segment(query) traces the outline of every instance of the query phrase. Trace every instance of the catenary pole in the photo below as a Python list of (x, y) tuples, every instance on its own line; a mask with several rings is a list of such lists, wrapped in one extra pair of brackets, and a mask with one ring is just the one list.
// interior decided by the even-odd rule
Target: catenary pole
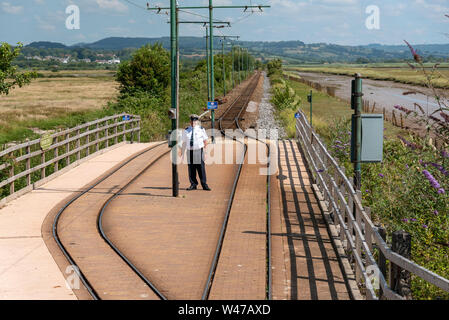
[(224, 46), (225, 38), (223, 38), (221, 42), (222, 42), (222, 62), (223, 80), (223, 96), (226, 96), (226, 74), (225, 63), (225, 59)]
[[(170, 15), (171, 19), (170, 24), (171, 34), (170, 39), (171, 37), (171, 105), (172, 113), (175, 113), (175, 116), (172, 120), (171, 128), (173, 133), (177, 128), (177, 119), (178, 115), (176, 114), (177, 108), (177, 39), (177, 13), (176, 0), (170, 0)], [(176, 147), (177, 143), (177, 138), (174, 133), (173, 135), (172, 135), (174, 139), (171, 142), (170, 146), (172, 149), (172, 193), (173, 197), (178, 197), (179, 193), (178, 175), (177, 164), (177, 151)]]
[[(209, 0), (209, 33), (210, 37), (209, 39), (210, 61), (210, 72), (211, 80), (210, 84), (211, 90), (211, 97), (210, 101), (215, 101), (215, 91), (214, 84), (215, 80), (214, 75), (214, 65), (213, 42), (214, 38), (213, 27), (213, 1)], [(215, 129), (215, 110), (212, 110), (211, 115), (212, 143), (215, 143), (214, 131)]]

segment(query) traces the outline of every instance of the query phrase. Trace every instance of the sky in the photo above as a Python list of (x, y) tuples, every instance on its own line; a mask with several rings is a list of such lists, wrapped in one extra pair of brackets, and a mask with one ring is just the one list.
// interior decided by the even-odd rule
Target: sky
[[(373, 43), (390, 44), (403, 44), (404, 39), (414, 44), (449, 43), (449, 19), (444, 15), (449, 13), (449, 0), (213, 0), (214, 5), (252, 5), (263, 4), (272, 6), (261, 11), (243, 13), (243, 9), (214, 9), (214, 15), (217, 20), (230, 21), (233, 28), (217, 29), (218, 34), (237, 35), (244, 41), (275, 41), (300, 40), (309, 43), (323, 42), (344, 45), (365, 45)], [(0, 0), (0, 42), (16, 43), (20, 41), (25, 44), (35, 41), (46, 41), (59, 42), (70, 45), (82, 42), (91, 43), (107, 37), (152, 37), (169, 36), (168, 15), (145, 10), (148, 1), (151, 6), (169, 6), (170, 0)], [(180, 29), (181, 36), (204, 36), (204, 28), (199, 25), (181, 24)], [(74, 21), (65, 10), (71, 5), (76, 5), (79, 10), (79, 29), (67, 29), (66, 22), (68, 17), (73, 26)], [(208, 10), (188, 10), (192, 13), (182, 12), (180, 16), (182, 20), (204, 21), (208, 14)], [(180, 6), (207, 5), (209, 0), (177, 0)]]

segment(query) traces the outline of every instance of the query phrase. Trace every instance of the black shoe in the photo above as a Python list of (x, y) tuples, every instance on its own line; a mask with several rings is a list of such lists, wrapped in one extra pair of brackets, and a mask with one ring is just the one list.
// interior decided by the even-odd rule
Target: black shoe
[(186, 189), (188, 191), (197, 190), (197, 186), (195, 185), (191, 185), (190, 187)]
[(207, 191), (211, 191), (211, 190), (208, 185), (204, 185), (203, 188), (203, 190)]

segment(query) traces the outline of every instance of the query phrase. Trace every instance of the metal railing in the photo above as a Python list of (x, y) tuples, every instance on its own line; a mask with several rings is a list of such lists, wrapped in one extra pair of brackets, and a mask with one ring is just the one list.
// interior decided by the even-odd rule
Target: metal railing
[[(301, 146), (306, 158), (315, 183), (324, 197), (325, 202), (331, 215), (339, 237), (344, 246), (347, 255), (352, 264), (357, 282), (365, 287), (366, 298), (372, 300), (383, 298), (396, 300), (404, 298), (390, 288), (374, 257), (374, 246), (390, 262), (390, 266), (395, 265), (415, 275), (449, 293), (449, 280), (444, 278), (391, 250), (379, 232), (379, 228), (372, 223), (370, 210), (362, 206), (361, 191), (355, 191), (352, 184), (346, 176), (344, 168), (340, 167), (334, 158), (330, 155), (325, 146), (308, 122), (304, 113), (299, 109), (300, 118), (296, 121), (296, 132), (298, 141)], [(381, 290), (376, 290), (372, 283), (373, 278), (378, 281)]]
[[(41, 147), (41, 139), (32, 140), (8, 148), (0, 152), (0, 190), (9, 184), (9, 190), (6, 199), (12, 196), (21, 189), (29, 189), (37, 182), (48, 177), (47, 173), (54, 174), (63, 168), (75, 163), (88, 156), (118, 143), (128, 141), (132, 142), (136, 139), (140, 143), (140, 117), (127, 114), (121, 114), (107, 117), (83, 124), (73, 128), (51, 134), (52, 143), (45, 151)], [(15, 185), (20, 184), (18, 189)]]

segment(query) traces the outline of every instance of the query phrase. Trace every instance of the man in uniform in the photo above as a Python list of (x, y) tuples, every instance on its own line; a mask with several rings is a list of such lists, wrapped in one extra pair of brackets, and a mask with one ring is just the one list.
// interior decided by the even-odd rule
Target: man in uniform
[(204, 149), (207, 145), (208, 137), (204, 128), (200, 126), (198, 115), (190, 115), (190, 121), (191, 125), (184, 130), (182, 141), (182, 153), (184, 153), (187, 148), (188, 170), (189, 173), (190, 187), (186, 189), (189, 191), (197, 189), (198, 181), (196, 177), (197, 171), (203, 190), (212, 191), (207, 184), (204, 157)]

